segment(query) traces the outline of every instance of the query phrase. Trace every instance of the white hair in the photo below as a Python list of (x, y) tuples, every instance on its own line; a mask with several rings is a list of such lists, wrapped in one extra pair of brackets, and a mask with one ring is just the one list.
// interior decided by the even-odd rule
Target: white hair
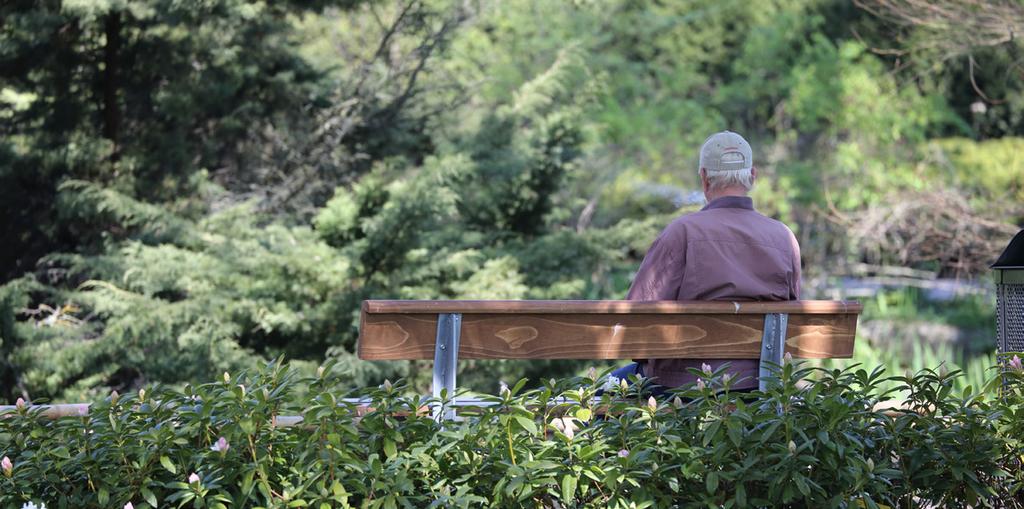
[(703, 167), (700, 172), (707, 177), (710, 190), (714, 191), (731, 187), (741, 186), (748, 192), (752, 189), (754, 180), (751, 168), (734, 170), (709, 171)]

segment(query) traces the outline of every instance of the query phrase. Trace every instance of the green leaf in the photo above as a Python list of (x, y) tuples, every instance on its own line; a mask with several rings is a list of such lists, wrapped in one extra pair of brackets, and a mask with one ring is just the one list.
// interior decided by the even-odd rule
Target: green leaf
[(730, 420), (726, 422), (727, 434), (731, 442), (737, 447), (741, 446), (742, 438), (742, 431), (739, 423), (734, 420)]
[(532, 435), (535, 435), (538, 431), (536, 423), (531, 419), (521, 415), (517, 415), (513, 417), (519, 424), (525, 430)]
[(142, 487), (140, 491), (144, 499), (150, 506), (154, 508), (158, 507), (158, 501), (154, 493), (150, 489), (146, 487)]
[(717, 493), (717, 491), (719, 484), (719, 477), (717, 472), (709, 472), (706, 478), (706, 488), (708, 493), (713, 495)]
[(384, 439), (383, 445), (385, 454), (388, 458), (392, 458), (397, 456), (397, 449), (396, 445), (394, 441), (390, 439)]
[(794, 475), (793, 480), (801, 494), (807, 497), (810, 493), (809, 485), (808, 486), (804, 477), (800, 475)]
[(161, 464), (166, 470), (172, 474), (177, 474), (177, 469), (175, 466), (167, 456), (161, 456), (159, 460)]
[(721, 426), (722, 422), (721, 420), (716, 420), (712, 422), (704, 432), (702, 439), (702, 445), (707, 446), (714, 440)]
[(588, 422), (592, 417), (592, 411), (587, 408), (579, 408), (575, 413), (575, 417), (579, 420), (583, 422)]
[(561, 483), (562, 501), (569, 504), (574, 498), (578, 480), (572, 475), (567, 474), (563, 476)]

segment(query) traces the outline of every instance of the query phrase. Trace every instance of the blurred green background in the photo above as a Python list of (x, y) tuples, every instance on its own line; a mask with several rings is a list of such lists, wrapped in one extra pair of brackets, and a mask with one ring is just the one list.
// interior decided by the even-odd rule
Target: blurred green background
[[(753, 194), (759, 211), (788, 223), (803, 244), (804, 298), (854, 298), (865, 302), (855, 360), (896, 369), (961, 365), (981, 381), (994, 349), (994, 295), (987, 268), (1024, 221), (1024, 42), (1024, 4), (1011, 0), (816, 0), (562, 1), (540, 0), (103, 0), (11, 1), (0, 5), (0, 399), (77, 401), (154, 382), (202, 381), (282, 355), (309, 371), (330, 357), (355, 387), (404, 376), (426, 391), (430, 362), (366, 363), (354, 358), (359, 304), (363, 299), (621, 299), (647, 246), (671, 218), (702, 206), (696, 169), (698, 146), (711, 131), (734, 129), (751, 141), (761, 176)], [(462, 362), (459, 385), (494, 392), (500, 380), (563, 376), (598, 362)]]

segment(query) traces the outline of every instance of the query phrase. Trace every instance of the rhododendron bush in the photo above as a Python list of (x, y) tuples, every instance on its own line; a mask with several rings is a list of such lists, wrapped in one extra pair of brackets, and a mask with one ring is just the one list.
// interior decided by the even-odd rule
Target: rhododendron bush
[[(858, 368), (827, 370), (787, 362), (766, 392), (746, 394), (728, 390), (734, 382), (720, 372), (700, 372), (701, 382), (656, 400), (644, 392), (647, 382), (613, 385), (594, 375), (545, 382), (539, 388), (527, 389), (525, 380), (483, 398), (476, 408), (459, 407), (457, 420), (437, 423), (429, 410), (437, 401), (411, 393), (402, 382), (351, 393), (341, 392), (330, 365), (311, 378), (301, 378), (281, 364), (178, 391), (153, 387), (135, 394), (111, 395), (81, 415), (50, 420), (29, 404), (17, 407), (0, 420), (0, 506), (68, 507), (602, 507), (912, 507), (983, 506), (1022, 507), (1021, 439), (1024, 435), (1024, 375), (1019, 362), (1008, 359), (986, 387), (953, 393), (950, 386), (958, 374), (927, 371), (896, 377), (906, 398), (899, 410), (876, 410), (892, 396), (878, 389), (887, 374)], [(344, 398), (364, 398), (362, 408)]]

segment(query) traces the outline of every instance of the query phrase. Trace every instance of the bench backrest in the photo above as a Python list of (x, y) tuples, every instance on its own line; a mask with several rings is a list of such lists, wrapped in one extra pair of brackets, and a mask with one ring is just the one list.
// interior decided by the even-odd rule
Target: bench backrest
[[(434, 359), (433, 395), (454, 394), (458, 359), (634, 359), (646, 358), (717, 359), (760, 359), (760, 386), (764, 390), (773, 364), (780, 364), (785, 351), (797, 358), (850, 358), (852, 354), (860, 303), (841, 301), (732, 302), (544, 301), (414, 301), (372, 300), (362, 303), (358, 356), (365, 360), (391, 360)], [(435, 409), (435, 416), (448, 419), (454, 415), (451, 410)]]
[(551, 301), (417, 301), (372, 300), (363, 302), (358, 353), (363, 360), (395, 360), (428, 359), (434, 357), (439, 314), (462, 314), (459, 357), (469, 359), (570, 359), (711, 358), (760, 359), (765, 314), (788, 314), (788, 325), (785, 336), (785, 350), (797, 358), (848, 358), (852, 356), (857, 319), (862, 307), (858, 302), (839, 301), (723, 302)]

